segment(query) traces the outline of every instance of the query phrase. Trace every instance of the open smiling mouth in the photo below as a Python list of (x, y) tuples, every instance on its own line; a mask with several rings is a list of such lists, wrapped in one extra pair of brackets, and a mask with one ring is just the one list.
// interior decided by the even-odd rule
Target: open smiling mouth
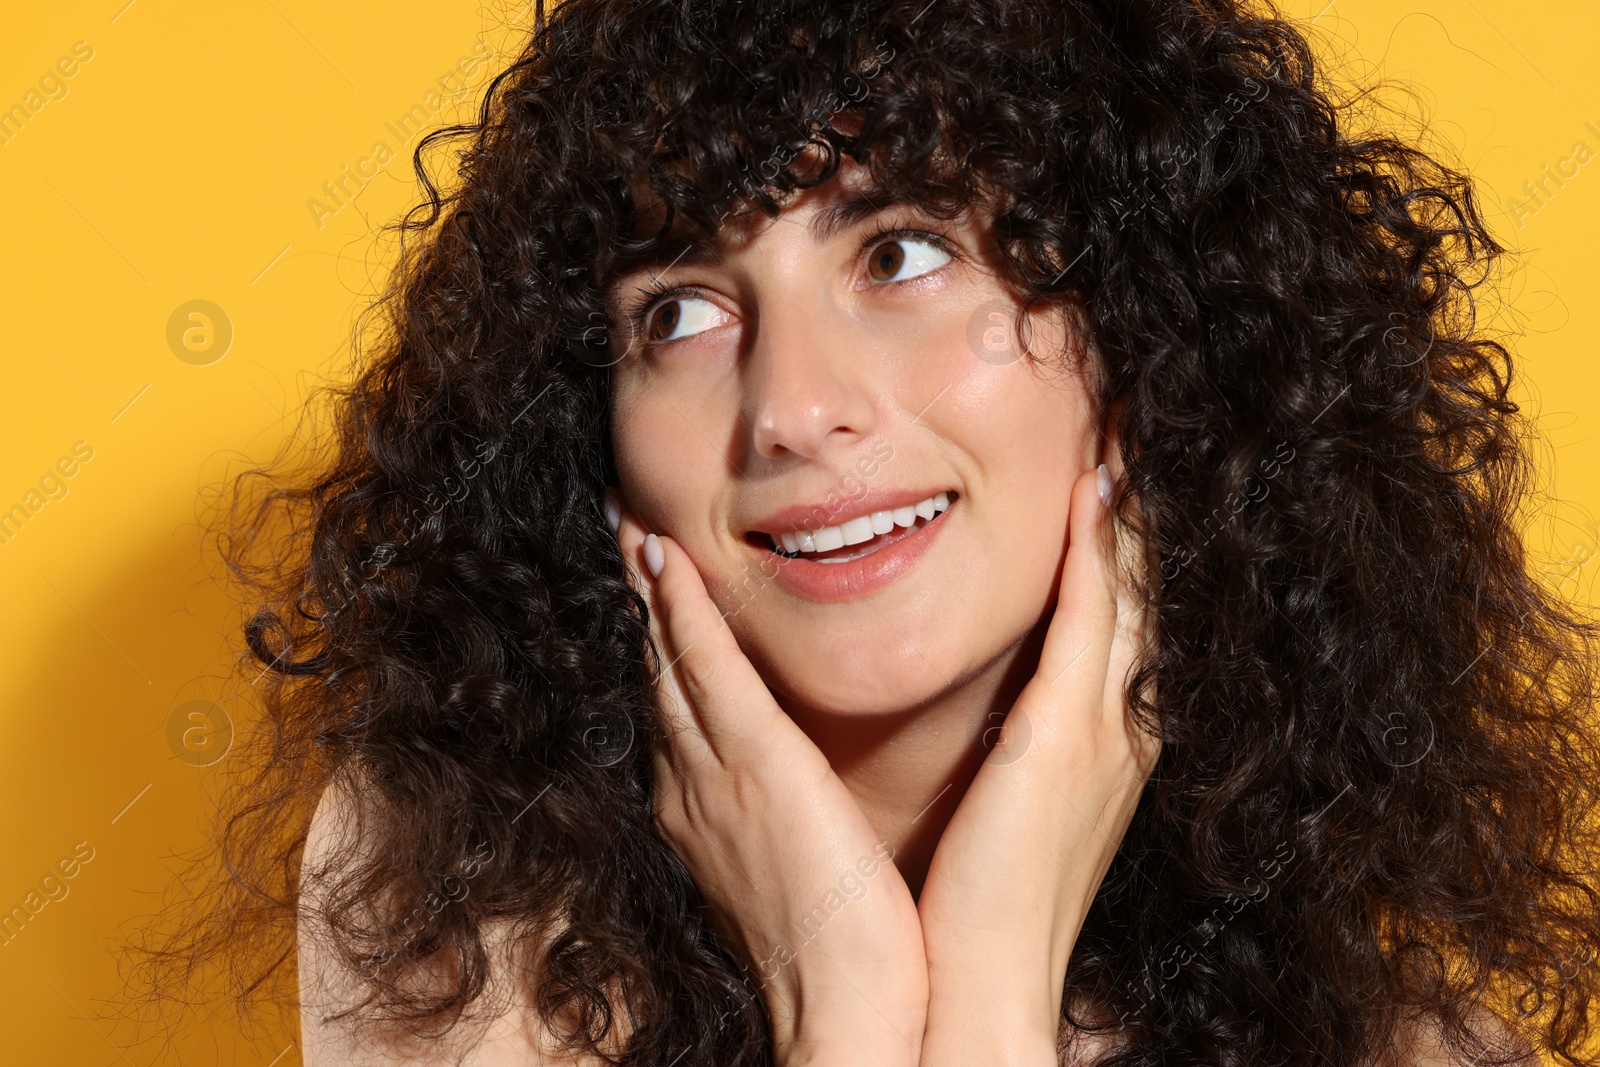
[(955, 493), (941, 492), (912, 505), (870, 513), (833, 526), (775, 534), (752, 532), (751, 539), (784, 559), (795, 560), (802, 559), (825, 564), (845, 563), (870, 555), (917, 533), (940, 517), (958, 497)]

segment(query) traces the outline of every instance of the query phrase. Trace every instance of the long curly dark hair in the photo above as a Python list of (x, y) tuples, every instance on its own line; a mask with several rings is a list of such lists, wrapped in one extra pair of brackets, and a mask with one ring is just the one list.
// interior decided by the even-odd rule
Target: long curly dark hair
[[(565, 1040), (622, 1064), (770, 1063), (768, 1023), (738, 961), (708, 925), (694, 882), (655, 829), (650, 802), (656, 652), (600, 503), (614, 476), (609, 434), (608, 280), (687, 225), (706, 235), (830, 177), (845, 156), (870, 165), (882, 188), (942, 212), (992, 202), (1006, 283), (1027, 300), (1075, 308), (1093, 337), (1101, 415), (1122, 404), (1120, 513), (1158, 559), (1140, 590), (1154, 609), (1151, 644), (1130, 684), (1135, 712), (1160, 729), (1162, 757), (1070, 958), (1068, 1003), (1096, 1006), (1073, 1023), (1121, 1028), (1108, 1064), (1362, 1064), (1380, 1061), (1408, 1017), (1425, 1013), (1470, 1057), (1484, 1006), (1564, 1063), (1593, 1063), (1589, 1010), (1600, 987), (1593, 662), (1600, 625), (1540, 582), (1520, 532), (1532, 484), (1531, 425), (1510, 398), (1512, 357), (1478, 325), (1474, 298), (1500, 259), (1467, 177), (1394, 132), (1358, 135), (1298, 29), (1261, 5), (1210, 0), (564, 0), (487, 90), (476, 121), (434, 132), (415, 156), (426, 199), (395, 225), (403, 250), (358, 375), (333, 390), (334, 434), (317, 466), (293, 479), (268, 467), (236, 481), (220, 550), (259, 604), (244, 632), (266, 715), (221, 824), (222, 870), (202, 920), (162, 951), (189, 966), (229, 951), (243, 989), (284, 991), (305, 833), (318, 794), (340, 773), (357, 773), (386, 814), (378, 840), (326, 907), (349, 966), (370, 978), (354, 1014), (446, 1030), (485, 988), (487, 921), (547, 939), (541, 963), (520, 976)], [(640, 235), (642, 181), (667, 208), (667, 224)], [(422, 960), (450, 960), (444, 989), (407, 980)], [(437, 148), (460, 150), (445, 181), (426, 165)]]

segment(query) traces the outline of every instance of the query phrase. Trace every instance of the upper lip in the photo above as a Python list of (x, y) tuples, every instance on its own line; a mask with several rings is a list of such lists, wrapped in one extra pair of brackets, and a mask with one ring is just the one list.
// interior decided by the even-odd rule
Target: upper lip
[(873, 512), (914, 505), (920, 501), (946, 491), (954, 499), (957, 491), (947, 486), (936, 486), (931, 488), (909, 489), (877, 489), (846, 497), (836, 497), (835, 508), (831, 512), (823, 501), (789, 505), (758, 519), (752, 528), (753, 532), (776, 534), (820, 529), (838, 525)]

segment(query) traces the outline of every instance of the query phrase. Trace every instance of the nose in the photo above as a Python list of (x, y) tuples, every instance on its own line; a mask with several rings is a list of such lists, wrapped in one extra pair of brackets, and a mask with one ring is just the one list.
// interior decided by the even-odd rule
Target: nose
[(753, 450), (762, 457), (775, 460), (796, 455), (816, 460), (827, 449), (849, 444), (873, 433), (876, 420), (869, 363), (863, 357), (868, 346), (852, 334), (848, 322), (824, 301), (790, 297), (763, 306), (752, 346), (747, 355), (747, 389)]

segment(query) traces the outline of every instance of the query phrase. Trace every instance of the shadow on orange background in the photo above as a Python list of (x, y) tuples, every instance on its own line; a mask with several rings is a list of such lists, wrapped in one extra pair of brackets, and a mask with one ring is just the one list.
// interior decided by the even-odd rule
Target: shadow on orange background
[[(532, 17), (523, 4), (356, 3), (329, 7), (304, 0), (254, 0), (233, 6), (113, 0), (10, 11), (0, 43), (0, 108), (19, 105), (0, 121), (0, 186), (7, 234), (0, 262), (0, 319), (6, 330), (0, 513), (20, 505), (23, 518), (0, 528), (0, 812), (0, 912), (23, 906), (29, 918), (0, 941), (0, 1031), (11, 1062), (296, 1064), (290, 1031), (245, 1039), (227, 1029), (185, 1035), (171, 1050), (132, 1045), (112, 1020), (123, 993), (114, 947), (158, 902), (178, 854), (198, 847), (227, 735), (214, 708), (238, 718), (248, 679), (227, 679), (241, 608), (214, 580), (220, 567), (205, 557), (199, 531), (220, 478), (275, 454), (315, 381), (344, 372), (353, 318), (382, 281), (388, 246), (374, 233), (414, 200), (409, 158), (417, 127), (465, 117)], [(1351, 79), (1386, 78), (1406, 87), (1439, 146), (1481, 179), (1484, 210), (1500, 239), (1518, 253), (1495, 329), (1515, 334), (1523, 397), (1544, 420), (1543, 485), (1563, 502), (1537, 516), (1529, 535), (1552, 582), (1594, 604), (1600, 486), (1600, 384), (1591, 372), (1590, 339), (1600, 333), (1600, 256), (1600, 77), (1588, 52), (1600, 33), (1600, 13), (1589, 4), (1438, 0), (1401, 6), (1374, 0), (1291, 0), (1284, 10), (1310, 25), (1326, 56)]]

